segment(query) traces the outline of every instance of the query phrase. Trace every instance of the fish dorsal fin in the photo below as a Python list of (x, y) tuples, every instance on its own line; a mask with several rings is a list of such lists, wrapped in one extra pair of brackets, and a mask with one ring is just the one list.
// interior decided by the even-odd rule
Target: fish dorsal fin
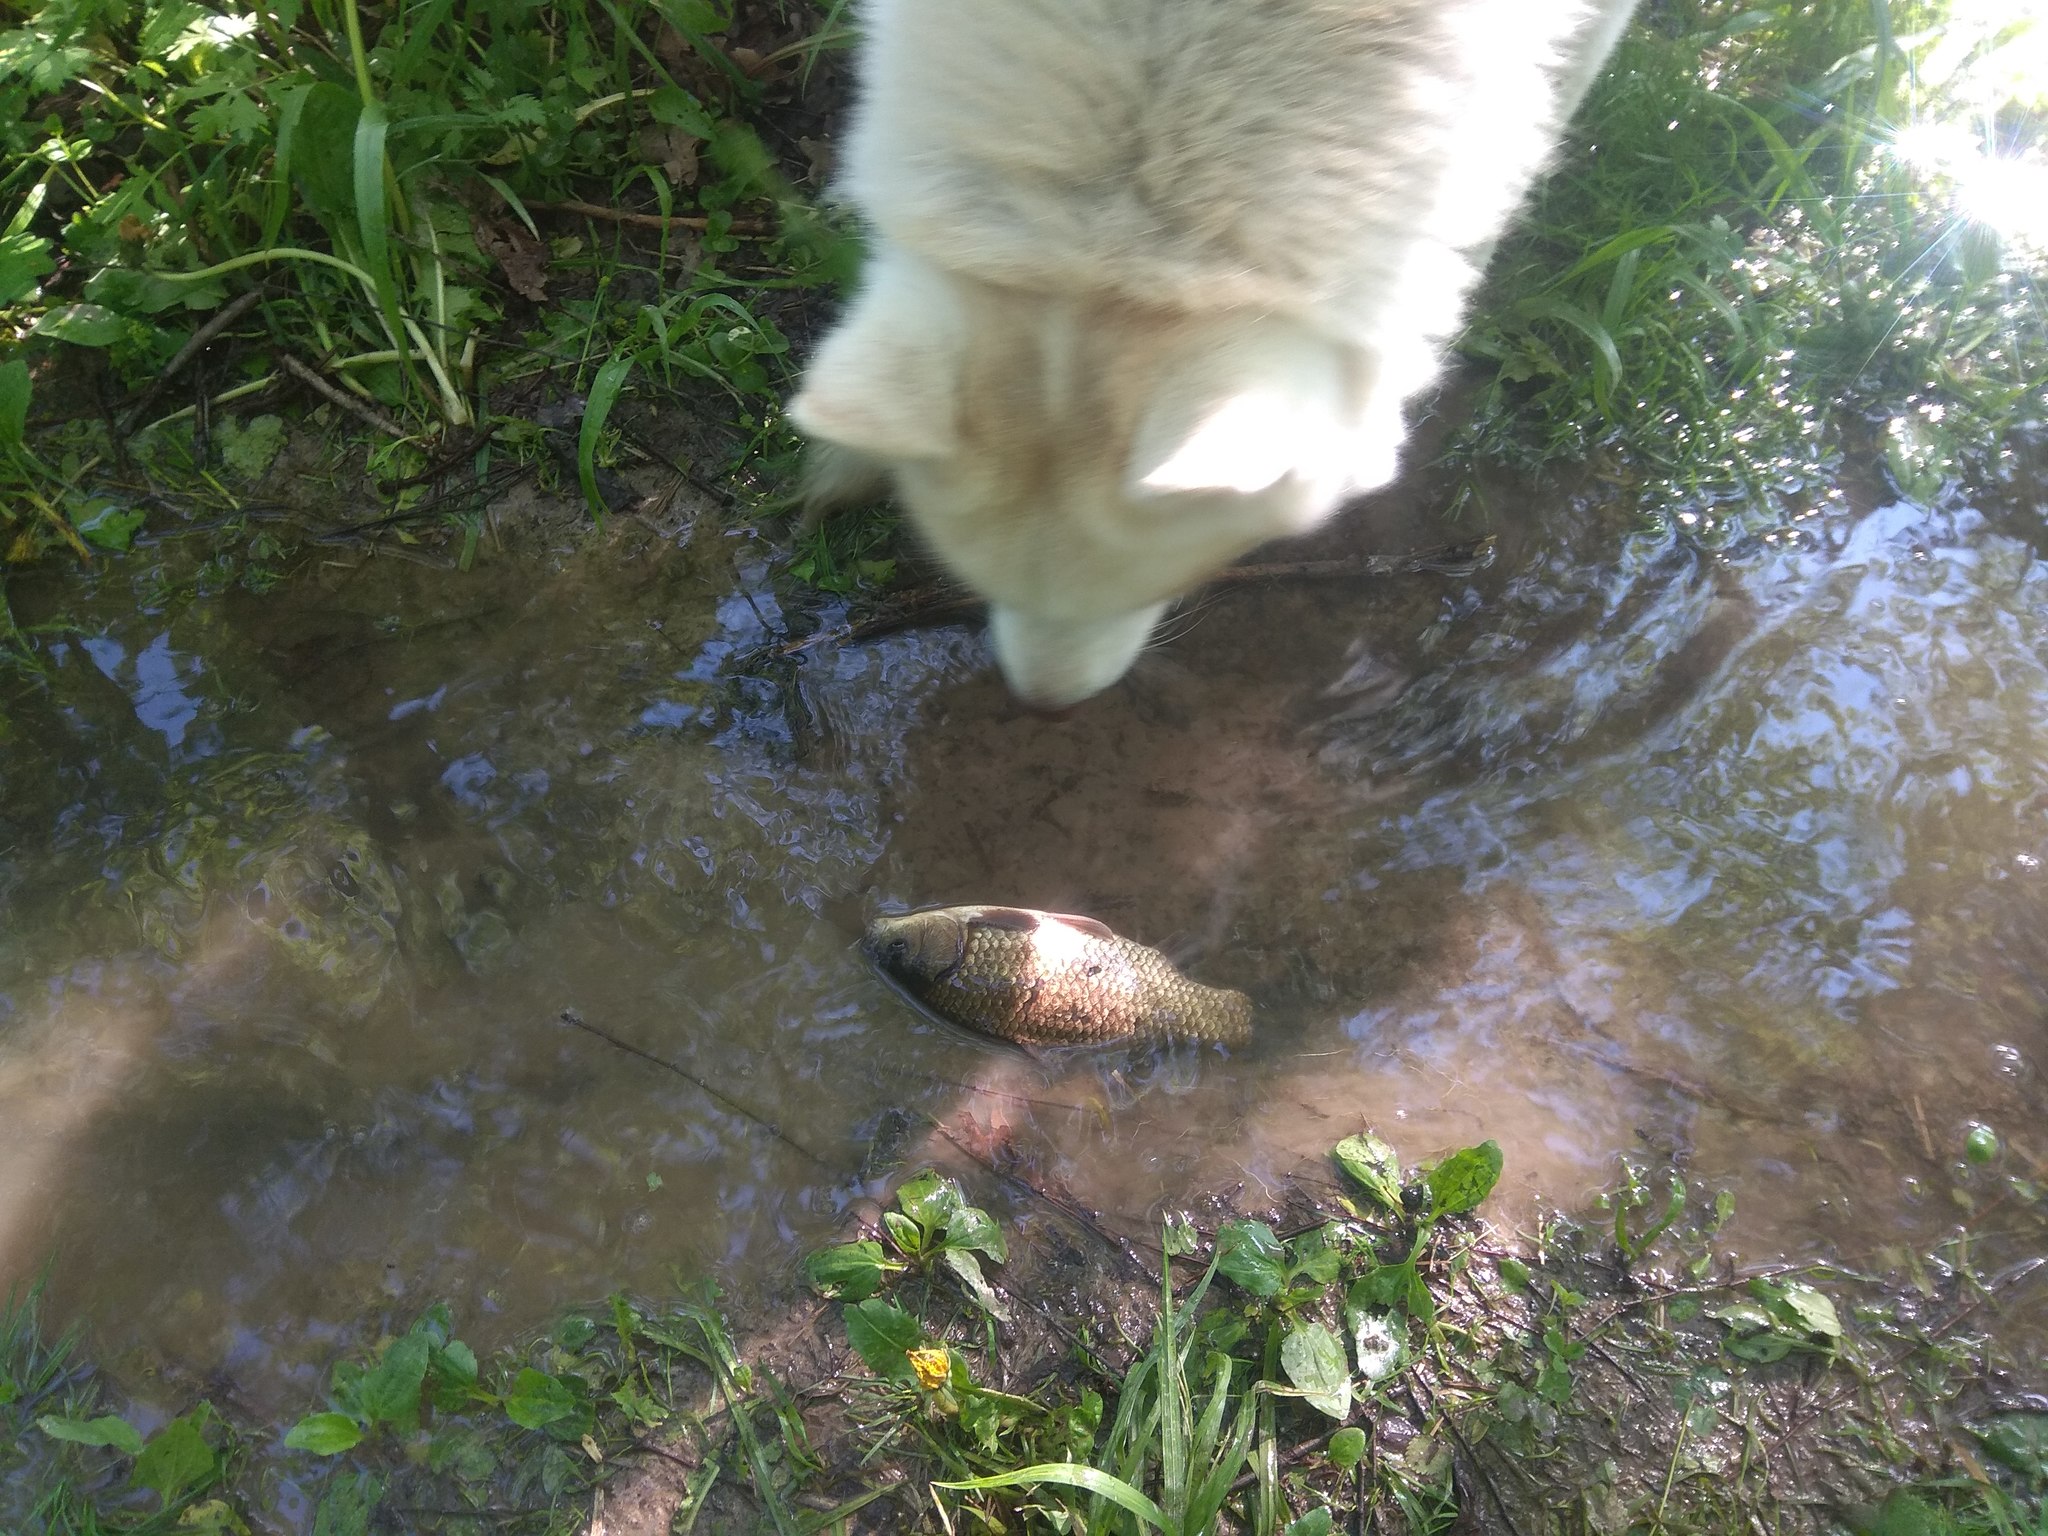
[(1032, 910), (999, 906), (978, 907), (968, 920), (971, 925), (987, 929), (1027, 933), (1037, 931), (1042, 915)]
[(1098, 920), (1087, 916), (1068, 914), (1046, 914), (1057, 921), (1100, 939), (1114, 941), (1119, 937), (1107, 926)]

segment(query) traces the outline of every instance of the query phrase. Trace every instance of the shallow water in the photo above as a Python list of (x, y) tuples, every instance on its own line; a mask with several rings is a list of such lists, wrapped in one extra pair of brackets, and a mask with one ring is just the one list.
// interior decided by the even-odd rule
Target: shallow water
[[(464, 576), (352, 555), (305, 572), (290, 593), (151, 606), (145, 562), (79, 591), (16, 592), (23, 619), (69, 618), (40, 641), (48, 686), (11, 690), (0, 768), (0, 1285), (55, 1257), (51, 1295), (129, 1390), (172, 1397), (195, 1379), (250, 1412), (286, 1418), (313, 1405), (330, 1361), (440, 1297), (481, 1345), (618, 1287), (659, 1292), (674, 1270), (718, 1273), (743, 1304), (787, 1291), (797, 1255), (829, 1237), (860, 1193), (869, 1140), (903, 1109), (972, 1124), (1116, 1225), (1222, 1191), (1253, 1205), (1367, 1123), (1417, 1158), (1490, 1135), (1507, 1150), (1501, 1217), (1579, 1204), (1630, 1155), (1735, 1191), (1734, 1251), (1875, 1261), (1969, 1225), (1990, 1258), (2048, 1250), (2048, 1218), (1999, 1179), (2048, 1176), (2048, 566), (2037, 557), (2044, 507), (2008, 494), (2000, 511), (1832, 502), (1782, 538), (1717, 556), (1592, 500), (1508, 525), (1486, 572), (1231, 592), (1196, 605), (1124, 685), (1057, 723), (1018, 710), (969, 632), (904, 635), (749, 672), (730, 664), (784, 629), (762, 547), (737, 534), (492, 563)], [(1261, 1003), (1253, 1049), (1036, 1065), (909, 1013), (849, 948), (878, 906), (996, 900), (1092, 913)], [(1445, 536), (1384, 506), (1355, 515), (1329, 541), (1400, 548)], [(2001, 1163), (1967, 1171), (1960, 1150), (1973, 1120), (2001, 1133)], [(563, 1010), (664, 1064), (561, 1022)]]

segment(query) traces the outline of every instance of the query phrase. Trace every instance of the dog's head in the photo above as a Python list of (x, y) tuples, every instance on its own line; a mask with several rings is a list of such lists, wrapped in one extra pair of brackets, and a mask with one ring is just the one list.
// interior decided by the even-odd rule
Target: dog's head
[(1075, 702), (1109, 686), (1127, 670), (1169, 602), (1262, 541), (1313, 526), (1347, 493), (1391, 478), (1401, 431), (1398, 408), (1369, 411), (1373, 381), (1360, 354), (1283, 317), (1237, 312), (1199, 314), (1107, 296), (1081, 299), (1021, 291), (962, 278), (884, 245), (854, 305), (818, 351), (790, 416), (828, 451), (886, 471), (909, 515), (944, 563), (992, 604), (991, 633), (1003, 673), (1020, 697), (1048, 707)]

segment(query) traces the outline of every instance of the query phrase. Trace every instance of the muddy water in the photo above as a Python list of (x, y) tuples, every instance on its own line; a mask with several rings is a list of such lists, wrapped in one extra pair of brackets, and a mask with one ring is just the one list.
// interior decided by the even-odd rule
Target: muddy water
[[(1014, 708), (972, 633), (907, 634), (777, 667), (733, 667), (785, 629), (762, 546), (718, 533), (489, 563), (464, 576), (351, 555), (303, 570), (289, 594), (161, 602), (142, 560), (90, 592), (15, 593), (41, 631), (42, 686), (9, 688), (0, 840), (0, 1284), (54, 1258), (52, 1296), (134, 1391), (201, 1381), (261, 1415), (303, 1410), (335, 1354), (442, 1297), (481, 1344), (620, 1286), (658, 1292), (674, 1270), (717, 1273), (743, 1301), (786, 1291), (796, 1255), (831, 1234), (860, 1190), (870, 1141), (905, 1109), (972, 1126), (1118, 1223), (1223, 1190), (1252, 1205), (1366, 1123), (1417, 1157), (1490, 1135), (1508, 1152), (1504, 1216), (1578, 1204), (1628, 1157), (1676, 1164), (1737, 1194), (1736, 1250), (1877, 1260), (1968, 1226), (1994, 1255), (2048, 1248), (2048, 1217), (2002, 1179), (2048, 1171), (2048, 583), (2038, 505), (2009, 494), (2001, 511), (1830, 502), (1786, 536), (1717, 556), (1594, 500), (1512, 523), (1483, 574), (1235, 592), (1194, 606), (1120, 688), (1056, 723)], [(989, 899), (1094, 913), (1260, 1001), (1253, 1049), (1034, 1065), (913, 1016), (848, 949), (878, 905)], [(1444, 531), (1369, 508), (1332, 541), (1394, 548)], [(1980, 1120), (2005, 1140), (1998, 1165), (1965, 1171), (1962, 1138)]]

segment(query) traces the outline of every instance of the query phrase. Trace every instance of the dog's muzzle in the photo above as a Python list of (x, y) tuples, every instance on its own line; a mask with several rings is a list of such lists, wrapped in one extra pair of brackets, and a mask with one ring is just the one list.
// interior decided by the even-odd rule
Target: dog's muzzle
[(1121, 678), (1136, 658), (1168, 605), (1161, 603), (1103, 620), (1079, 621), (1048, 619), (999, 605), (992, 608), (989, 628), (998, 663), (1011, 690), (1028, 704), (1041, 709), (1062, 709), (1100, 692)]

